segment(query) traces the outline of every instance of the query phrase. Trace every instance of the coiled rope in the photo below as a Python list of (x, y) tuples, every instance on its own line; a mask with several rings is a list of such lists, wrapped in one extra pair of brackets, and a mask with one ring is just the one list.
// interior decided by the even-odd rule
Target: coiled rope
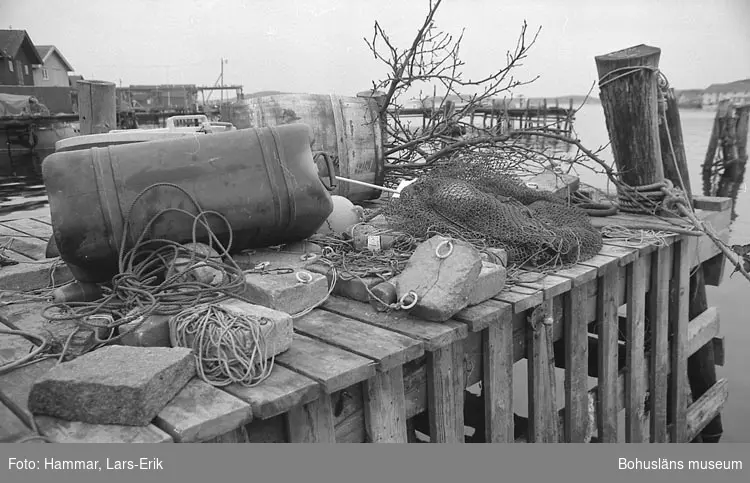
[[(196, 358), (196, 368), (201, 379), (208, 383), (219, 387), (237, 383), (246, 387), (254, 387), (266, 379), (273, 369), (274, 357), (268, 358), (267, 335), (263, 333), (263, 328), (269, 324), (268, 320), (212, 304), (204, 304), (183, 310), (169, 320), (170, 338), (173, 346), (191, 348)], [(269, 348), (272, 353), (274, 348)]]

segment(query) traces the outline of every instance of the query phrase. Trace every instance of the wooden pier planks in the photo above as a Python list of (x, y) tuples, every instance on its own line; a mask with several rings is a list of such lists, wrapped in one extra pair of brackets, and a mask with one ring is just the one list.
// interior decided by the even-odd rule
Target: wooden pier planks
[(321, 384), (309, 378), (277, 364), (271, 374), (263, 383), (253, 387), (247, 387), (236, 383), (223, 388), (227, 392), (246, 402), (251, 405), (254, 418), (261, 419), (268, 419), (285, 413), (294, 407), (304, 405), (319, 398), (322, 390)]
[(507, 309), (502, 312), (502, 318), (495, 324), (488, 327), (482, 334), (483, 372), (482, 386), (485, 409), (485, 442), (490, 443), (510, 443), (514, 440), (513, 393), (514, 333), (511, 310)]
[(670, 438), (674, 441), (685, 441), (687, 433), (686, 413), (688, 406), (688, 395), (689, 387), (687, 369), (687, 351), (689, 316), (689, 303), (690, 265), (688, 257), (692, 250), (694, 242), (686, 237), (675, 244), (673, 254), (672, 276), (670, 282), (669, 331), (671, 335), (671, 356), (670, 393), (671, 405), (669, 419), (671, 423)]
[(646, 275), (646, 268), (651, 258), (642, 256), (627, 267), (626, 280), (627, 319), (626, 338), (626, 364), (629, 369), (626, 381), (625, 421), (626, 443), (640, 443), (645, 442), (642, 422), (645, 410), (644, 406), (645, 402), (647, 380), (642, 377), (647, 367), (645, 357), (645, 327), (646, 293), (648, 282)]
[(252, 418), (252, 407), (247, 403), (197, 378), (193, 378), (167, 405), (157, 416), (153, 422), (156, 426), (170, 435), (175, 442), (189, 443), (203, 441), (220, 436), (249, 422)]
[(647, 315), (650, 325), (651, 332), (650, 363), (651, 372), (649, 377), (650, 383), (650, 442), (666, 442), (667, 436), (667, 392), (669, 353), (668, 331), (669, 327), (669, 282), (672, 272), (672, 246), (665, 246), (660, 248), (652, 254), (649, 302)]
[(315, 310), (294, 322), (296, 332), (320, 340), (373, 360), (377, 365), (377, 373), (365, 381), (364, 396), (365, 423), (369, 439), (374, 442), (406, 442), (406, 407), (402, 365), (424, 355), (424, 347), (422, 342), (394, 332), (360, 322), (332, 313), (320, 310)]
[[(564, 338), (565, 350), (565, 397), (564, 426), (565, 442), (578, 443), (585, 443), (590, 430), (589, 426), (588, 385), (588, 346), (588, 325), (582, 313), (585, 295), (585, 286), (575, 286), (563, 297)], [(597, 283), (593, 280), (586, 283)]]
[[(527, 351), (525, 312), (543, 302), (559, 297), (563, 307), (563, 317), (553, 325), (554, 339), (568, 334), (569, 313), (594, 318), (594, 310), (575, 302), (576, 298), (589, 299), (595, 292), (600, 299), (599, 285), (611, 267), (617, 267), (619, 276), (626, 275), (615, 292), (625, 294), (628, 301), (631, 275), (640, 259), (647, 276), (653, 278), (652, 262), (642, 260), (647, 252), (660, 250), (654, 243), (634, 244), (607, 239), (601, 254), (583, 263), (545, 277), (532, 273), (523, 274), (517, 284), (502, 291), (507, 301), (496, 299), (465, 309), (444, 325), (426, 322), (402, 313), (387, 314), (369, 312), (369, 306), (334, 297), (319, 311), (317, 323), (310, 327), (297, 326), (297, 334), (308, 336), (314, 342), (374, 361), (374, 376), (362, 380), (364, 411), (383, 416), (390, 411), (397, 416), (367, 417), (367, 440), (400, 441), (403, 433), (399, 419), (399, 404), (384, 406), (385, 394), (398, 389), (399, 379), (408, 386), (410, 378), (422, 377), (433, 383), (432, 396), (426, 399), (428, 408), (436, 397), (436, 382), (456, 392), (452, 408), (435, 415), (431, 433), (438, 435), (434, 440), (462, 440), (463, 428), (458, 394), (466, 384), (463, 343), (470, 332), (480, 332), (485, 397), (489, 403), (485, 407), (487, 423), (485, 429), (488, 441), (507, 441), (512, 435), (512, 411), (506, 411), (502, 400), (512, 401), (512, 360), (524, 357)], [(333, 425), (331, 398), (322, 379), (303, 375), (300, 367), (278, 364), (271, 377), (281, 386), (252, 388), (246, 392), (233, 388), (226, 388), (226, 393), (233, 394), (250, 406), (253, 417), (269, 420), (286, 413), (287, 420), (308, 421), (289, 440), (312, 441), (333, 441), (338, 431)], [(353, 322), (412, 339), (428, 353), (428, 367), (404, 380), (396, 376), (403, 359), (418, 362), (419, 356), (405, 355), (410, 349), (392, 347), (392, 352), (375, 348), (363, 349), (364, 339), (331, 328), (326, 315), (339, 314), (349, 325)], [(569, 391), (568, 387), (575, 376), (585, 383), (586, 352), (566, 352), (566, 409), (559, 414), (565, 418), (565, 441), (585, 438), (587, 427), (585, 418), (572, 416), (576, 403), (581, 415), (592, 397), (598, 398), (604, 384), (590, 391)], [(708, 311), (686, 325), (687, 334), (684, 352), (689, 355), (705, 341), (718, 336), (718, 317)], [(638, 418), (635, 403), (627, 399), (634, 391), (628, 387), (630, 374), (620, 371), (613, 384), (620, 406), (633, 413), (633, 427)], [(685, 413), (689, 433), (700, 423), (694, 403)], [(716, 390), (716, 398), (702, 402), (713, 410), (723, 403), (721, 397), (727, 392), (724, 385)], [(352, 375), (353, 367), (348, 367), (348, 374), (329, 375), (330, 390)], [(676, 375), (669, 373), (673, 354), (661, 365), (669, 381)], [(489, 351), (486, 347), (509, 346), (511, 351)], [(437, 359), (429, 355), (439, 348), (446, 348)], [(636, 337), (626, 334), (626, 349)], [(665, 417), (665, 433), (676, 431), (673, 425), (667, 426)], [(362, 418), (350, 420), (352, 424), (362, 424)], [(670, 236), (666, 239), (670, 244), (679, 237)], [(648, 307), (650, 312), (657, 304), (652, 300)], [(576, 401), (568, 410), (570, 396)], [(627, 430), (630, 439), (636, 430)], [(371, 391), (377, 395), (374, 399), (367, 395)], [(675, 396), (670, 392), (662, 400)], [(666, 440), (673, 440), (670, 434), (665, 434)], [(593, 338), (598, 345), (602, 338)], [(578, 346), (588, 349), (588, 343)], [(603, 391), (613, 394), (611, 388)]]

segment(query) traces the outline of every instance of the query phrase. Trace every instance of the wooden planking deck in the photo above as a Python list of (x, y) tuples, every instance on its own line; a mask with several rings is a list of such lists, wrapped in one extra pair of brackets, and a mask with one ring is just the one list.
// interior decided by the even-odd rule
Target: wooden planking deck
[(372, 325), (366, 324), (337, 314), (315, 309), (310, 313), (294, 321), (294, 327), (296, 332), (373, 360), (377, 365), (378, 370), (385, 371), (401, 366), (410, 361), (422, 356), (424, 352), (424, 345), (421, 341)]
[[(512, 361), (526, 356), (525, 325), (523, 313), (545, 301), (561, 296), (564, 311), (589, 311), (574, 300), (588, 298), (599, 290), (587, 282), (603, 278), (611, 266), (622, 267), (618, 274), (622, 276), (633, 261), (658, 248), (655, 243), (633, 243), (606, 240), (601, 253), (581, 264), (554, 272), (547, 276), (530, 272), (522, 273), (519, 281), (494, 299), (464, 310), (444, 324), (425, 322), (404, 313), (378, 313), (368, 305), (334, 296), (311, 318), (296, 327), (295, 339), (308, 336), (307, 350), (316, 344), (329, 347), (324, 352), (339, 350), (352, 356), (360, 356), (372, 364), (354, 365), (337, 374), (321, 369), (316, 377), (309, 363), (313, 350), (308, 351), (303, 357), (295, 356), (295, 364), (279, 363), (265, 387), (245, 388), (232, 387), (222, 389), (246, 403), (245, 409), (252, 417), (269, 420), (286, 412), (288, 421), (304, 422), (298, 433), (287, 435), (290, 441), (332, 441), (335, 437), (329, 392), (354, 380), (363, 383), (366, 413), (367, 439), (374, 441), (401, 441), (403, 434), (398, 421), (402, 405), (398, 398), (387, 408), (383, 395), (399, 392), (399, 380), (404, 381), (398, 374), (401, 360), (418, 362), (420, 356), (406, 348), (393, 352), (378, 347), (366, 348), (363, 337), (347, 333), (330, 322), (329, 317), (335, 313), (348, 324), (382, 330), (381, 335), (392, 342), (395, 335), (428, 352), (426, 376), (429, 395), (426, 400), (427, 406), (444, 406), (433, 411), (430, 432), (435, 434), (434, 441), (462, 442), (463, 438), (462, 392), (467, 380), (462, 343), (471, 332), (481, 332), (480, 340), (483, 347), (483, 384), (502, 400), (512, 400), (512, 384), (508, 385), (512, 371)], [(512, 431), (512, 424), (500, 425), (499, 421), (512, 419), (512, 413), (490, 403), (487, 413), (487, 441), (508, 441), (508, 427)], [(704, 338), (718, 330), (718, 322), (709, 321), (696, 333)], [(29, 227), (14, 223), (1, 229), (33, 237)], [(489, 358), (486, 347), (512, 347)], [(586, 427), (579, 427), (566, 430), (566, 441), (574, 432), (585, 433)], [(45, 220), (37, 220), (36, 227), (36, 235), (43, 235)], [(554, 338), (563, 336), (562, 325), (556, 320)], [(65, 433), (70, 440), (74, 440), (69, 427)], [(569, 356), (582, 362), (580, 353)], [(157, 432), (150, 438), (158, 440), (163, 437)], [(615, 385), (626, 382), (622, 374)], [(624, 282), (620, 288), (624, 294), (628, 288)], [(373, 417), (390, 413), (393, 417)], [(677, 237), (671, 236), (666, 239), (671, 243)], [(566, 376), (566, 400), (569, 391)], [(651, 271), (650, 263), (646, 263), (647, 272)], [(372, 398), (370, 392), (381, 396)], [(316, 323), (305, 327), (312, 320)]]
[(370, 378), (375, 375), (375, 364), (372, 360), (295, 332), (290, 349), (278, 355), (275, 360), (276, 363), (300, 373), (321, 383), (328, 394), (341, 390)]
[(46, 254), (47, 242), (41, 239), (19, 231), (0, 223), (0, 244), (5, 250), (9, 250), (20, 254), (35, 260), (40, 260), (45, 258)]
[(159, 413), (153, 421), (156, 426), (170, 435), (175, 442), (198, 442), (220, 436), (236, 428), (248, 423), (252, 418), (252, 407), (247, 403), (197, 378), (193, 378)]
[(46, 242), (52, 236), (53, 232), (51, 225), (31, 218), (26, 218), (24, 219), (17, 219), (4, 221), (0, 223), (4, 226), (17, 231), (26, 235), (40, 239)]
[(320, 307), (324, 310), (399, 333), (423, 341), (425, 345), (425, 350), (433, 350), (450, 344), (455, 341), (465, 339), (469, 332), (466, 324), (452, 320), (442, 323), (427, 322), (403, 312), (393, 312), (389, 313), (379, 312), (368, 304), (350, 300), (336, 296), (332, 296)]
[(305, 376), (280, 365), (275, 365), (269, 377), (259, 385), (252, 387), (247, 387), (236, 383), (223, 388), (227, 392), (246, 402), (251, 405), (254, 417), (260, 419), (268, 419), (285, 413), (294, 407), (304, 405), (318, 399), (321, 393), (322, 388), (319, 383)]

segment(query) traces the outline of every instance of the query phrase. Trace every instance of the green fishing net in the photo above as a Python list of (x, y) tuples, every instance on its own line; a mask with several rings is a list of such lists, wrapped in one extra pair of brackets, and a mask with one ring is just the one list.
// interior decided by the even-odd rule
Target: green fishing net
[(567, 200), (552, 193), (528, 187), (513, 176), (504, 173), (501, 166), (487, 160), (475, 161), (470, 158), (462, 158), (439, 167), (403, 190), (399, 197), (391, 199), (383, 211), (391, 228), (419, 238), (440, 234), (477, 242), (489, 247), (503, 248), (508, 252), (509, 264), (552, 269), (586, 260), (597, 254), (602, 246), (601, 232), (592, 226), (586, 213), (568, 204)]

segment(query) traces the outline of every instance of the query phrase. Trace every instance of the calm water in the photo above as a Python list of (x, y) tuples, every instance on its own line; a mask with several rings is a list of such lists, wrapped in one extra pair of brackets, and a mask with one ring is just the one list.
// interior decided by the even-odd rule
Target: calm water
[[(717, 376), (729, 378), (729, 399), (722, 415), (724, 430), (723, 442), (750, 442), (750, 378), (744, 358), (744, 351), (750, 347), (750, 325), (743, 307), (747, 307), (745, 300), (750, 294), (750, 282), (738, 274), (729, 279), (731, 268), (727, 268), (724, 282), (718, 287), (707, 287), (709, 305), (718, 307), (721, 318), (721, 331), (725, 338), (726, 361), (724, 368), (717, 368)], [(693, 193), (702, 194), (701, 166), (707, 150), (715, 113), (696, 110), (684, 110), (680, 112), (686, 153), (690, 170), (690, 180)], [(608, 138), (602, 107), (598, 104), (584, 107), (577, 115), (575, 125), (579, 137), (584, 145), (591, 148), (607, 144)], [(730, 243), (745, 244), (750, 242), (750, 195), (745, 191), (738, 196), (736, 211), (738, 215), (732, 226)], [(601, 181), (581, 171), (580, 176), (585, 182), (601, 187)], [(600, 155), (607, 161), (612, 161), (611, 151), (607, 150)]]
[[(721, 287), (708, 287), (709, 304), (718, 307), (721, 315), (721, 328), (726, 344), (726, 362), (724, 368), (718, 368), (718, 376), (729, 378), (730, 390), (729, 401), (723, 412), (724, 442), (750, 442), (750, 379), (743, 358), (743, 353), (750, 345), (750, 327), (746, 317), (742, 317), (743, 297), (750, 295), (750, 282), (739, 276), (728, 278), (729, 271)], [(40, 180), (32, 176), (13, 178), (0, 178), (0, 219), (18, 216), (19, 209), (27, 216), (49, 214)], [(681, 113), (683, 133), (689, 166), (693, 193), (702, 193), (700, 170), (707, 147), (715, 113), (684, 109)], [(575, 126), (579, 137), (586, 147), (595, 148), (608, 144), (608, 137), (601, 105), (594, 104), (582, 108), (577, 115)], [(750, 196), (747, 192), (740, 194), (737, 204), (738, 217), (733, 225), (731, 243), (744, 244), (750, 242)], [(519, 385), (515, 391), (515, 407), (518, 414), (526, 415), (525, 387), (523, 383), (525, 368), (517, 364)], [(582, 181), (595, 186), (604, 187), (602, 179), (585, 171), (579, 171)], [(608, 162), (612, 160), (611, 152), (607, 149), (599, 155)], [(557, 386), (562, 388), (562, 382)]]

